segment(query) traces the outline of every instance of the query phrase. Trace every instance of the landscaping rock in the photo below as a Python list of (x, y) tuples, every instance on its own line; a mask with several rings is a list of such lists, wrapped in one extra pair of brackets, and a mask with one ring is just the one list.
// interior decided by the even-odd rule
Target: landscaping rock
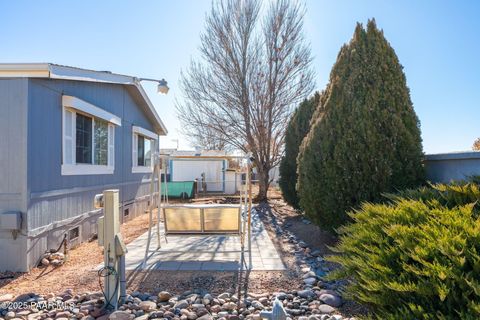
[(299, 241), (298, 244), (301, 248), (306, 248), (309, 246), (303, 241)]
[(109, 315), (108, 319), (113, 320), (129, 320), (134, 319), (134, 315), (128, 312), (124, 311), (116, 311)]
[(189, 305), (189, 303), (185, 300), (181, 300), (177, 302), (174, 306), (175, 309), (184, 309), (188, 307)]
[(14, 296), (11, 294), (5, 294), (0, 296), (0, 303), (3, 302), (8, 302), (13, 300)]
[(230, 294), (226, 292), (221, 294), (216, 298), (221, 299), (225, 299), (223, 300), (230, 298)]
[(287, 294), (283, 292), (280, 292), (275, 295), (279, 300), (283, 300), (287, 299)]
[(210, 308), (211, 312), (216, 313), (220, 312), (221, 310), (221, 306), (219, 305), (214, 305)]
[(335, 311), (335, 309), (331, 306), (326, 304), (322, 304), (318, 306), (318, 310), (323, 314), (329, 314)]
[(252, 300), (251, 306), (256, 309), (261, 310), (264, 308), (264, 305), (260, 302), (258, 300), (254, 300), (253, 302)]
[(6, 313), (4, 317), (5, 319), (6, 320), (10, 320), (15, 318), (16, 316), (15, 312), (11, 311), (10, 311)]
[(319, 299), (326, 304), (333, 307), (337, 307), (341, 306), (342, 302), (342, 300), (339, 296), (330, 294), (329, 293), (325, 293), (325, 294), (320, 295)]
[(313, 277), (308, 278), (304, 279), (304, 283), (308, 285), (314, 285), (317, 281), (317, 279)]
[(230, 311), (235, 309), (237, 308), (237, 304), (233, 302), (228, 302), (222, 305), (222, 307), (223, 310), (230, 310)]
[(297, 292), (297, 295), (302, 298), (311, 298), (316, 296), (315, 292), (309, 289), (305, 289)]
[(152, 319), (163, 318), (164, 316), (164, 312), (162, 311), (154, 311), (149, 314), (149, 318)]
[(165, 291), (160, 291), (162, 292), (158, 293), (158, 301), (161, 302), (166, 302), (171, 299), (172, 296), (169, 292)]
[(140, 309), (146, 312), (154, 311), (157, 307), (156, 303), (151, 301), (142, 301), (139, 305)]

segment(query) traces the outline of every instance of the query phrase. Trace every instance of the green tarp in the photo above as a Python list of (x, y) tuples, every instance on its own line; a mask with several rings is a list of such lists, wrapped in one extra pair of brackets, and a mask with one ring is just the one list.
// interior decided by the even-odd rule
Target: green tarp
[(168, 197), (173, 198), (190, 199), (194, 197), (194, 181), (190, 181), (180, 182), (174, 181), (176, 182), (167, 182), (166, 186), (168, 190), (169, 191), (167, 191), (165, 187), (165, 183), (162, 183), (162, 195), (165, 195), (166, 191), (168, 192)]

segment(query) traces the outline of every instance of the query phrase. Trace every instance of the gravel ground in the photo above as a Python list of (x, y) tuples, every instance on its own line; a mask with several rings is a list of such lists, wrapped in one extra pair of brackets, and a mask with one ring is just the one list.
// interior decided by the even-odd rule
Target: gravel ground
[[(180, 295), (188, 291), (216, 295), (225, 292), (237, 293), (240, 286), (242, 296), (263, 294), (271, 297), (273, 292), (294, 292), (312, 288), (316, 290), (324, 289), (333, 291), (341, 288), (342, 284), (318, 281), (319, 273), (327, 272), (336, 267), (323, 260), (323, 256), (329, 253), (328, 247), (334, 244), (336, 240), (334, 236), (319, 229), (286, 204), (277, 194), (273, 193), (270, 201), (256, 206), (257, 211), (263, 221), (272, 240), (287, 267), (286, 271), (223, 272), (163, 271), (131, 272), (127, 273), (127, 293), (141, 292), (156, 295), (162, 291), (167, 291), (173, 295)], [(102, 251), (95, 241), (80, 245), (70, 251), (66, 263), (59, 267), (34, 268), (30, 273), (0, 273), (0, 277), (12, 275), (13, 279), (0, 280), (0, 295), (11, 294), (15, 296), (33, 292), (39, 295), (64, 292), (68, 288), (72, 294), (82, 294), (86, 292), (98, 292), (100, 288), (97, 275), (93, 270), (102, 260)], [(122, 225), (120, 230), (127, 244), (146, 231), (148, 224), (148, 215), (142, 215)], [(349, 301), (343, 301), (342, 306), (336, 309), (345, 317), (365, 312), (362, 308)], [(306, 282), (310, 280), (314, 281), (311, 285)]]
[[(63, 266), (57, 267), (50, 266), (34, 268), (28, 273), (14, 273), (8, 272), (0, 273), (0, 278), (13, 275), (14, 279), (0, 279), (0, 295), (8, 293), (16, 295), (31, 292), (39, 294), (45, 294), (53, 292), (62, 292), (67, 288), (72, 289), (74, 293), (80, 293), (88, 291), (96, 291), (100, 289), (97, 274), (93, 269), (103, 261), (103, 252), (96, 241), (84, 243), (69, 251), (67, 260)], [(237, 287), (239, 280), (239, 272), (194, 272), (184, 271), (180, 272), (158, 271), (151, 271), (147, 272), (127, 272), (128, 291), (136, 291), (157, 293), (162, 290), (166, 290), (176, 294), (195, 288), (208, 288), (211, 293), (222, 292)], [(282, 243), (272, 238), (277, 248), (282, 254), (282, 259), (288, 267), (289, 271), (252, 271), (247, 279), (242, 273), (242, 287), (247, 282), (249, 291), (260, 293), (276, 290), (283, 290), (301, 287), (302, 282), (298, 275), (298, 269), (295, 265), (295, 258), (288, 252), (288, 248), (283, 248)], [(121, 226), (121, 232), (127, 244), (146, 231), (148, 226), (148, 215), (145, 214), (129, 221)]]

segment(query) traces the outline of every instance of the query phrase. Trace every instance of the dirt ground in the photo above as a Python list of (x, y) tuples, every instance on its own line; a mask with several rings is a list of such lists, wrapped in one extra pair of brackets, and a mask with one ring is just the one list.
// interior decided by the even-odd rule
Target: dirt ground
[[(164, 290), (177, 294), (192, 290), (198, 290), (208, 292), (213, 294), (228, 291), (237, 291), (240, 283), (243, 291), (247, 288), (249, 293), (262, 293), (296, 289), (301, 289), (303, 283), (299, 272), (300, 268), (289, 244), (284, 242), (275, 233), (270, 225), (271, 216), (261, 215), (274, 244), (281, 255), (283, 262), (287, 267), (287, 271), (253, 271), (249, 273), (244, 272), (180, 271), (163, 271), (131, 272), (127, 273), (127, 291), (134, 291), (147, 292), (154, 294)], [(58, 293), (71, 288), (75, 293), (100, 291), (99, 279), (94, 268), (101, 263), (103, 252), (95, 240), (81, 245), (69, 251), (68, 258), (64, 265), (59, 267), (35, 268), (28, 273), (0, 273), (0, 278), (4, 277), (13, 276), (13, 278), (0, 280), (0, 295), (10, 293), (15, 295), (32, 292), (39, 294)], [(283, 202), (279, 193), (274, 190), (269, 193), (269, 205), (275, 214), (275, 218), (289, 224), (289, 230), (296, 234), (315, 249), (319, 249), (327, 253), (327, 245), (333, 244), (335, 240), (332, 236), (319, 230), (316, 226), (303, 224), (301, 215)], [(121, 226), (121, 232), (127, 244), (148, 230), (148, 215), (146, 214), (129, 221)], [(319, 235), (311, 238), (312, 234)]]
[[(8, 277), (12, 276), (14, 278), (0, 280), (0, 295), (5, 293), (18, 294), (33, 292), (40, 294), (55, 292), (62, 292), (69, 287), (75, 291), (98, 291), (99, 289), (97, 273), (92, 269), (102, 262), (103, 258), (103, 250), (95, 241), (84, 243), (69, 251), (67, 257), (67, 261), (61, 266), (56, 268), (52, 266), (34, 268), (28, 273), (16, 273), (8, 272), (0, 273), (0, 278)], [(148, 230), (148, 215), (144, 214), (121, 225), (121, 232), (124, 239), (127, 244)]]

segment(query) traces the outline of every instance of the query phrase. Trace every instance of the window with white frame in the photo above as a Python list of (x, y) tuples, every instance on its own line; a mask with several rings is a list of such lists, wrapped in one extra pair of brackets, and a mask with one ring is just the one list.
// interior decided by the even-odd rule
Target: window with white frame
[(69, 96), (63, 96), (62, 100), (63, 108), (63, 149), (62, 175), (106, 174), (113, 174), (114, 170), (115, 144), (115, 125), (121, 125), (121, 119), (106, 111), (77, 98)]
[(147, 172), (151, 172), (153, 167), (152, 166), (152, 157), (158, 136), (154, 133), (150, 131), (143, 128), (136, 126), (132, 126), (132, 172), (136, 173)]

